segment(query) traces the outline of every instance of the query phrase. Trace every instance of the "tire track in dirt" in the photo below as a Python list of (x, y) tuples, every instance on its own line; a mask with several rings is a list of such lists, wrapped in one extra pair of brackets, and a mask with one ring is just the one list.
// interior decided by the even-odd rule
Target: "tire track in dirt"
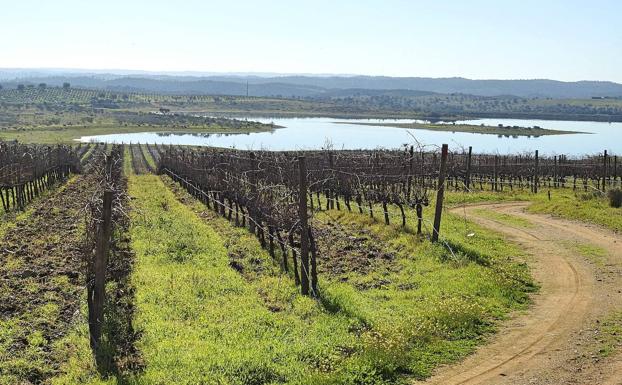
[[(595, 337), (591, 327), (615, 308), (622, 308), (622, 273), (622, 237), (611, 232), (597, 227), (524, 212), (527, 203), (484, 204), (462, 207), (451, 210), (454, 214), (465, 216), (479, 224), (497, 231), (520, 245), (526, 253), (535, 279), (541, 286), (541, 290), (533, 299), (533, 305), (526, 313), (516, 315), (501, 326), (498, 334), (485, 346), (457, 365), (440, 369), (437, 374), (425, 383), (447, 385), (456, 384), (622, 384), (622, 355), (606, 360), (595, 359), (590, 354), (590, 347), (594, 347)], [(589, 244), (607, 250), (606, 263), (603, 267), (597, 267), (580, 254), (572, 245)], [(525, 219), (534, 225), (524, 228), (487, 217), (477, 210), (483, 208)]]

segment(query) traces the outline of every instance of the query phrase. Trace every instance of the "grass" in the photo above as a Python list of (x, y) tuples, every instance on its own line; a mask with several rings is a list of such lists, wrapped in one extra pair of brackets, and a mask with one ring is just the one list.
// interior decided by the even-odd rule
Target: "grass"
[(524, 201), (532, 201), (540, 198), (536, 195), (532, 194), (525, 190), (523, 191), (511, 191), (497, 192), (473, 190), (472, 192), (452, 191), (446, 189), (444, 200), (446, 207), (457, 207), (472, 204), (479, 204), (501, 202)]
[[(365, 348), (360, 354), (368, 359), (384, 361), (386, 366), (372, 368), (379, 376), (368, 377), (371, 383), (396, 382), (404, 373), (420, 378), (429, 375), (432, 369), (442, 363), (451, 362), (471, 352), (493, 328), (495, 320), (502, 318), (511, 310), (523, 308), (527, 301), (527, 292), (533, 290), (525, 265), (519, 264), (509, 256), (521, 256), (520, 250), (504, 243), (503, 239), (478, 227), (478, 237), (468, 238), (462, 230), (452, 241), (456, 250), (456, 260), (444, 246), (431, 244), (413, 234), (410, 228), (402, 229), (398, 226), (386, 226), (366, 216), (343, 212), (318, 213), (318, 220), (334, 220), (354, 231), (370, 228), (382, 246), (395, 252), (399, 256), (395, 270), (378, 270), (370, 274), (348, 273), (348, 281), (333, 280), (327, 275), (320, 275), (321, 296), (324, 308), (338, 315), (347, 315), (354, 324), (360, 324)], [(225, 236), (230, 256), (248, 255), (247, 245), (255, 244), (256, 252), (262, 253), (257, 241), (244, 230), (233, 229), (234, 235)], [(200, 204), (195, 201), (189, 205), (195, 213), (206, 215), (210, 226), (226, 234), (231, 227), (226, 221), (211, 214)], [(263, 267), (254, 269), (243, 262), (241, 272), (251, 271), (252, 280), (261, 282), (267, 271), (274, 271)], [(265, 302), (272, 308), (288, 308), (287, 304), (271, 298)], [(354, 376), (369, 376), (367, 363), (358, 368)], [(447, 226), (460, 227), (465, 225), (462, 220), (452, 216)], [(382, 282), (382, 286), (368, 284), (374, 281)], [(362, 285), (372, 289), (359, 290)]]
[[(41, 356), (47, 342), (40, 332), (36, 331), (32, 325), (37, 325), (55, 322), (58, 316), (58, 308), (52, 303), (40, 307), (36, 313), (25, 317), (14, 317), (0, 320), (0, 384), (7, 385), (15, 384), (20, 379), (29, 376), (42, 376), (50, 373), (51, 369), (48, 364)], [(24, 348), (17, 354), (11, 354), (11, 345), (24, 341)], [(6, 294), (1, 292), (6, 288), (0, 286), (0, 295), (6, 298)]]
[[(349, 273), (345, 284), (342, 278), (329, 284), (324, 293), (331, 305), (362, 320), (376, 332), (388, 340), (392, 350), (399, 353), (401, 367), (418, 378), (426, 377), (438, 365), (452, 362), (470, 353), (494, 327), (495, 321), (504, 318), (509, 311), (523, 308), (528, 301), (526, 293), (534, 289), (525, 265), (516, 262), (523, 253), (499, 237), (471, 223), (464, 229), (465, 224), (458, 216), (445, 215), (444, 232), (450, 235), (445, 238), (452, 251), (444, 245), (431, 244), (415, 235), (410, 227), (403, 229), (395, 225), (386, 226), (383, 222), (357, 213), (333, 212), (317, 214), (321, 221), (325, 215), (330, 215), (331, 220), (356, 230), (369, 230), (382, 245), (396, 254), (397, 268), (366, 274)], [(466, 232), (476, 231), (477, 236), (468, 238)], [(357, 286), (370, 289), (357, 290)]]
[(494, 220), (502, 223), (508, 225), (516, 227), (525, 228), (533, 228), (534, 224), (529, 221), (519, 217), (512, 215), (504, 213), (500, 213), (490, 209), (478, 209), (474, 211), (480, 216)]
[(617, 310), (608, 315), (600, 324), (599, 330), (600, 334), (598, 350), (598, 354), (602, 357), (608, 357), (617, 352), (619, 352), (622, 347), (622, 310)]
[[(96, 366), (95, 361), (92, 357), (92, 352), (89, 342), (89, 335), (86, 306), (83, 306), (79, 316), (71, 331), (63, 338), (56, 343), (54, 349), (57, 354), (62, 357), (66, 357), (59, 370), (60, 374), (50, 380), (50, 385), (72, 385), (76, 384), (91, 385), (116, 385), (123, 382), (114, 377), (102, 378), (99, 374)], [(86, 297), (81, 303), (86, 304)]]
[[(53, 380), (54, 385), (77, 384), (253, 384), (272, 383), (297, 384), (397, 384), (428, 376), (435, 367), (461, 358), (474, 350), (509, 312), (527, 306), (529, 292), (534, 290), (527, 267), (521, 263), (521, 251), (495, 234), (453, 215), (446, 215), (443, 220), (444, 238), (453, 251), (442, 245), (432, 244), (414, 234), (411, 228), (384, 224), (367, 216), (343, 211), (317, 212), (314, 221), (334, 221), (354, 234), (368, 230), (375, 241), (395, 255), (394, 263), (390, 269), (376, 269), (369, 274), (349, 273), (347, 282), (323, 273), (320, 277), (321, 302), (301, 296), (291, 277), (283, 274), (255, 237), (242, 228), (236, 228), (179, 189), (171, 190), (172, 181), (152, 175), (131, 176), (128, 188), (134, 202), (131, 230), (132, 246), (137, 258), (132, 278), (136, 291), (136, 311), (134, 326), (143, 333), (138, 345), (144, 359), (145, 370), (125, 379), (99, 377), (90, 356), (86, 324), (82, 322), (59, 346), (59, 354), (69, 357), (61, 369), (63, 374)], [(409, 211), (409, 224), (414, 215)]]
[(567, 246), (600, 267), (604, 267), (607, 260), (607, 251), (600, 247), (595, 245), (582, 243), (574, 241), (567, 242)]
[[(0, 317), (0, 384), (12, 385), (30, 378), (45, 378), (57, 372), (53, 362), (48, 361), (49, 357), (63, 357), (58, 351), (58, 341), (50, 342), (49, 329), (66, 321), (62, 313), (63, 307), (71, 301), (79, 287), (70, 276), (70, 272), (65, 273), (54, 266), (60, 264), (57, 246), (60, 242), (60, 234), (49, 234), (44, 231), (36, 234), (31, 240), (32, 248), (47, 248), (50, 258), (45, 269), (48, 276), (39, 275), (42, 268), (28, 258), (38, 258), (20, 253), (5, 253), (6, 257), (0, 262), (0, 273), (5, 278), (0, 283), (0, 302), (8, 304), (6, 313)], [(40, 219), (34, 216), (47, 196), (57, 200), (62, 192), (77, 181), (78, 176), (72, 176), (66, 183), (59, 187), (46, 191), (26, 210), (8, 219), (5, 217), (0, 225), (0, 240), (7, 241), (5, 235), (19, 223), (26, 228), (34, 226)], [(79, 221), (78, 229), (70, 234), (65, 234), (64, 242), (68, 245), (80, 244), (78, 238), (82, 233)], [(78, 210), (72, 210), (66, 214), (78, 217)], [(11, 303), (15, 304), (15, 310), (11, 309)], [(12, 246), (10, 238), (7, 246)], [(51, 200), (50, 204), (54, 206), (55, 202)], [(60, 209), (52, 208), (49, 212)]]
[[(267, 282), (259, 283), (245, 279), (229, 266), (229, 258), (222, 239), (187, 207), (179, 203), (157, 176), (137, 176), (130, 179), (130, 192), (136, 199), (137, 207), (132, 228), (132, 242), (138, 257), (133, 279), (136, 287), (137, 311), (136, 326), (144, 332), (140, 345), (146, 364), (145, 372), (135, 379), (136, 383), (176, 383), (180, 384), (213, 383), (247, 384), (276, 382), (303, 383), (323, 382), (327, 376), (318, 367), (356, 360), (340, 355), (340, 351), (356, 351), (360, 349), (356, 336), (349, 329), (359, 327), (349, 318), (324, 312), (316, 301), (300, 296), (289, 280), (267, 275)], [(265, 290), (273, 297), (287, 302), (286, 311), (274, 312), (266, 306), (261, 294)], [(266, 258), (265, 253), (257, 253), (256, 258)]]
[(134, 171), (132, 165), (132, 154), (129, 146), (123, 146), (123, 173), (127, 176), (133, 175)]
[(519, 201), (532, 202), (526, 209), (531, 213), (548, 214), (558, 217), (602, 226), (616, 232), (622, 232), (622, 209), (610, 207), (607, 198), (599, 192), (585, 192), (578, 189), (574, 191), (570, 188), (550, 189), (552, 199), (548, 200), (547, 189), (543, 188), (538, 194), (531, 193), (527, 190), (519, 190), (499, 192), (481, 191), (476, 191), (468, 193), (450, 191), (446, 192), (446, 202), (448, 207), (454, 207), (466, 204), (473, 204), (490, 202)]
[(92, 144), (85, 144), (89, 146), (88, 150), (84, 153), (80, 160), (82, 164), (85, 160), (87, 160), (92, 155), (96, 148), (96, 145)]
[(0, 238), (2, 238), (6, 232), (15, 227), (16, 223), (21, 221), (27, 218), (34, 212), (34, 207), (30, 206), (24, 211), (16, 211), (18, 212), (13, 211), (0, 215)]
[(542, 199), (539, 199), (529, 206), (528, 211), (535, 213), (544, 213), (569, 219), (587, 222), (605, 227), (617, 232), (622, 232), (622, 209), (609, 206), (608, 200), (600, 194), (579, 192), (575, 193), (569, 189), (565, 191), (554, 192), (555, 198), (550, 201)]
[(0, 140), (17, 140), (22, 143), (53, 144), (61, 143), (70, 144), (75, 144), (76, 140), (84, 136), (89, 136), (149, 132), (156, 132), (199, 133), (245, 133), (257, 131), (262, 131), (262, 129), (244, 129), (244, 130), (213, 126), (200, 128), (194, 127), (189, 128), (161, 127), (142, 125), (144, 126), (126, 126), (115, 124), (110, 125), (90, 126), (83, 126), (51, 127), (47, 126), (35, 128), (11, 130), (0, 130)]
[(145, 145), (140, 145), (140, 149), (143, 153), (148, 166), (150, 166), (153, 171), (157, 170), (157, 165), (151, 154)]

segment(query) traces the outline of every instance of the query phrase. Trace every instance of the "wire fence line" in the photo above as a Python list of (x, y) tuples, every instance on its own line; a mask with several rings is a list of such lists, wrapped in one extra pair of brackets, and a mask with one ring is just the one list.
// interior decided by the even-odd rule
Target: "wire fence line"
[[(435, 241), (440, 237), (440, 218), (443, 210), (442, 195), (447, 188), (461, 191), (519, 189), (528, 189), (534, 193), (543, 188), (574, 187), (601, 191), (621, 185), (617, 156), (609, 154), (572, 158), (561, 155), (541, 157), (538, 153), (513, 155), (473, 154), (472, 148), (450, 152), (423, 146), (406, 146), (397, 150), (333, 150), (329, 148), (316, 151), (249, 151), (230, 149), (206, 148), (196, 149), (162, 145), (149, 148), (161, 172), (165, 172), (216, 211), (241, 226), (246, 226), (257, 236), (265, 248), (269, 241), (271, 250), (275, 243), (294, 255), (293, 268), (296, 281), (304, 286), (306, 282), (318, 283), (313, 271), (307, 263), (307, 254), (312, 251), (313, 223), (308, 220), (319, 210), (341, 209), (383, 218), (386, 224), (397, 222), (406, 227), (408, 219), (406, 208), (415, 209), (418, 234), (426, 230)], [(436, 208), (431, 229), (422, 212), (430, 203), (434, 195), (442, 201)], [(281, 263), (286, 272), (291, 268), (285, 258)], [(311, 266), (316, 262), (311, 256)]]
[(56, 184), (66, 180), (70, 174), (80, 170), (80, 159), (79, 155), (80, 149), (62, 145), (53, 146), (27, 145), (14, 142), (0, 142), (0, 200), (4, 212), (23, 210), (27, 204), (37, 197), (44, 191)]
[[(413, 147), (398, 152), (392, 151), (365, 152), (361, 151), (267, 152), (255, 152), (206, 148), (199, 151), (171, 146), (158, 149), (159, 170), (171, 177), (208, 206), (238, 225), (247, 227), (274, 256), (276, 245), (284, 252), (291, 253), (292, 261), (285, 254), (280, 262), (286, 272), (292, 270), (296, 283), (301, 285), (302, 294), (317, 294), (317, 252), (312, 219), (315, 211), (333, 208), (364, 211), (374, 216), (375, 206), (382, 205), (381, 214), (387, 223), (396, 218), (406, 225), (406, 207), (419, 207), (419, 233), (422, 227), (422, 209), (429, 201), (428, 196), (445, 185), (433, 180), (440, 175), (433, 168), (441, 163), (439, 153), (421, 158), (426, 162), (415, 168), (415, 152)], [(388, 205), (398, 206), (401, 214), (397, 217), (389, 212)]]

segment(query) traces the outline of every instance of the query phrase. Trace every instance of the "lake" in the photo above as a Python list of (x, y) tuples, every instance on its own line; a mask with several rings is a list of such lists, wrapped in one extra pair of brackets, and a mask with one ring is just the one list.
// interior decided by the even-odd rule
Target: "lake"
[[(335, 149), (355, 149), (396, 148), (406, 144), (420, 143), (431, 147), (447, 142), (452, 149), (473, 146), (474, 152), (494, 152), (503, 154), (539, 150), (544, 154), (580, 155), (601, 152), (606, 149), (609, 153), (622, 154), (622, 123), (509, 119), (479, 119), (456, 122), (458, 123), (496, 125), (500, 124), (514, 126), (528, 127), (539, 126), (543, 128), (586, 132), (586, 134), (556, 135), (537, 137), (508, 137), (493, 135), (453, 132), (443, 132), (420, 129), (410, 129), (376, 126), (363, 126), (350, 123), (357, 122), (373, 123), (384, 122), (406, 123), (415, 121), (411, 119), (347, 119), (325, 118), (277, 118), (273, 119), (248, 117), (248, 119), (268, 123), (272, 123), (284, 127), (271, 132), (239, 134), (195, 133), (191, 134), (175, 133), (138, 133), (92, 136), (79, 138), (81, 142), (135, 143), (146, 143), (211, 146), (243, 149), (292, 150), (321, 149), (330, 144)], [(351, 124), (335, 124), (335, 122), (347, 122)]]

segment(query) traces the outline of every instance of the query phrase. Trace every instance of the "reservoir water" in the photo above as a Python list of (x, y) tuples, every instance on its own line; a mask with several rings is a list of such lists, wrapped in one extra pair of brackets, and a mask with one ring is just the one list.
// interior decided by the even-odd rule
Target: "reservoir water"
[[(283, 127), (270, 132), (240, 134), (147, 132), (141, 133), (115, 134), (83, 137), (79, 140), (83, 142), (134, 143), (149, 143), (222, 147), (242, 149), (291, 150), (320, 149), (330, 145), (334, 149), (357, 149), (396, 148), (406, 144), (417, 144), (432, 146), (448, 143), (453, 150), (473, 145), (473, 151), (506, 154), (539, 150), (544, 154), (580, 155), (597, 153), (607, 149), (609, 153), (622, 154), (622, 123), (509, 119), (480, 119), (464, 121), (459, 123), (529, 127), (538, 126), (542, 128), (585, 132), (580, 134), (555, 135), (536, 137), (513, 137), (483, 134), (432, 131), (423, 129), (409, 129), (379, 126), (356, 125), (355, 122), (375, 123), (386, 122), (409, 123), (413, 119), (347, 119), (325, 118), (259, 118), (247, 117), (252, 120), (275, 124)], [(346, 122), (346, 124), (338, 124), (334, 122)]]

